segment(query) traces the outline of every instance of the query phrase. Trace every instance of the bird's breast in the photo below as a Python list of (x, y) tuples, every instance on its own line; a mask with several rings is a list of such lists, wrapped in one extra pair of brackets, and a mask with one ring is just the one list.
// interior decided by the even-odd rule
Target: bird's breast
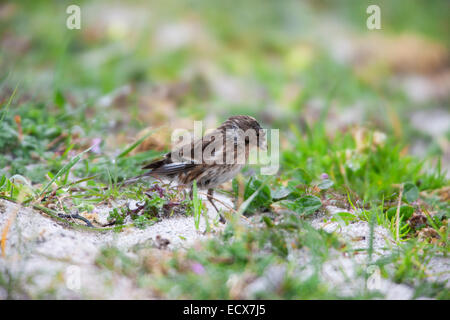
[(214, 188), (232, 179), (238, 174), (243, 167), (243, 165), (239, 164), (234, 164), (232, 165), (216, 165), (209, 167), (204, 172), (197, 180), (198, 186), (203, 189)]

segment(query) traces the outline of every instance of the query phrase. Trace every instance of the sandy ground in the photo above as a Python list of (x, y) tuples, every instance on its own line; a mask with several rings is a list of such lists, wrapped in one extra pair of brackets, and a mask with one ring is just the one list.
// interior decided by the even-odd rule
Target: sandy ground
[[(168, 249), (188, 247), (195, 241), (214, 236), (214, 232), (222, 230), (224, 225), (212, 226), (213, 233), (208, 234), (204, 233), (206, 226), (203, 218), (200, 222), (199, 230), (195, 229), (193, 217), (186, 217), (178, 216), (165, 219), (145, 229), (128, 228), (119, 233), (111, 231), (105, 232), (95, 232), (72, 230), (57, 223), (44, 214), (32, 209), (20, 207), (14, 203), (0, 199), (0, 230), (3, 230), (9, 219), (16, 216), (9, 230), (5, 250), (5, 257), (0, 258), (0, 269), (2, 273), (7, 272), (11, 273), (12, 278), (21, 278), (32, 277), (34, 282), (27, 284), (26, 290), (35, 294), (44, 288), (57, 287), (58, 291), (57, 297), (62, 298), (84, 297), (114, 299), (153, 298), (146, 292), (142, 292), (131, 285), (130, 281), (125, 277), (111, 279), (109, 273), (101, 274), (94, 263), (100, 249), (108, 246), (120, 248), (126, 252), (140, 244), (157, 244), (157, 237), (169, 240)], [(71, 273), (79, 271), (82, 276), (81, 291), (67, 290), (67, 281)], [(106, 218), (109, 210), (106, 206), (95, 209), (97, 214), (101, 218)], [(210, 221), (217, 220), (217, 213), (208, 205), (208, 212)], [(223, 197), (216, 195), (219, 200), (232, 205), (231, 201)], [(6, 291), (0, 287), (0, 299), (5, 297)], [(61, 284), (55, 286), (55, 282)]]
[[(105, 233), (72, 230), (59, 224), (40, 212), (0, 199), (0, 227), (2, 231), (9, 219), (16, 216), (9, 231), (5, 249), (5, 257), (0, 258), (0, 269), (2, 274), (16, 280), (21, 279), (24, 284), (24, 291), (37, 298), (49, 298), (56, 297), (60, 299), (83, 298), (114, 299), (149, 299), (154, 298), (149, 291), (137, 288), (130, 279), (99, 268), (94, 264), (100, 249), (109, 246), (116, 246), (130, 254), (132, 248), (140, 244), (157, 244), (157, 236), (170, 241), (168, 249), (187, 248), (196, 241), (213, 237), (225, 227), (221, 224), (213, 225), (211, 234), (204, 234), (205, 224), (202, 218), (199, 230), (195, 230), (193, 218), (179, 216), (165, 219), (145, 229), (128, 228), (119, 233), (110, 231)], [(324, 265), (323, 275), (328, 282), (342, 293), (350, 295), (352, 291), (362, 289), (364, 282), (356, 279), (355, 274), (367, 262), (367, 255), (361, 254), (346, 258), (337, 252), (334, 257)], [(354, 248), (366, 248), (368, 244), (369, 227), (367, 223), (362, 221), (347, 225), (341, 225), (336, 222), (324, 222), (324, 218), (342, 210), (329, 206), (325, 212), (316, 214), (311, 221), (314, 227), (337, 233)], [(414, 292), (410, 287), (393, 283), (379, 277), (374, 278), (376, 288), (386, 294), (387, 299), (410, 299)], [(246, 290), (245, 297), (252, 298), (253, 293), (276, 284), (283, 278), (284, 268), (280, 267), (255, 281)], [(394, 245), (387, 229), (377, 226), (375, 230), (374, 241), (375, 256), (381, 256), (388, 253)], [(437, 259), (429, 266), (435, 276), (430, 279), (449, 280), (450, 259)], [(308, 254), (299, 250), (290, 255), (288, 259), (297, 263), (300, 267), (308, 265)], [(215, 210), (208, 206), (210, 220), (218, 219)], [(108, 210), (100, 207), (96, 212), (101, 217), (106, 215)], [(6, 298), (6, 288), (0, 287), (0, 299)], [(71, 279), (79, 273), (80, 283), (74, 285)], [(217, 195), (220, 200), (231, 205), (231, 201), (224, 196)], [(298, 276), (308, 275), (307, 267)], [(18, 298), (28, 297), (19, 293)], [(373, 270), (374, 277), (378, 270)]]

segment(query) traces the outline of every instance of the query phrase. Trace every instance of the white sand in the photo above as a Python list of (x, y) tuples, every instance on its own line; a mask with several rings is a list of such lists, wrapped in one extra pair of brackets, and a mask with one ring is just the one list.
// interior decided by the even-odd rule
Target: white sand
[[(57, 297), (61, 299), (78, 298), (128, 299), (154, 298), (151, 292), (137, 288), (129, 278), (95, 266), (95, 261), (100, 249), (106, 246), (116, 246), (130, 255), (134, 246), (141, 244), (154, 244), (157, 236), (169, 240), (168, 249), (189, 247), (196, 241), (212, 237), (223, 229), (224, 225), (217, 222), (217, 214), (207, 201), (209, 218), (213, 232), (204, 234), (206, 225), (202, 217), (199, 230), (195, 230), (193, 217), (177, 216), (167, 218), (145, 229), (129, 228), (119, 233), (110, 231), (105, 233), (73, 230), (57, 223), (42, 213), (0, 199), (0, 230), (4, 230), (8, 220), (17, 212), (16, 217), (10, 228), (5, 249), (6, 257), (0, 259), (0, 270), (4, 275), (7, 270), (13, 279), (22, 279), (25, 287), (25, 291), (31, 293), (33, 297)], [(331, 285), (343, 294), (350, 294), (356, 290), (361, 290), (364, 283), (356, 279), (355, 272), (367, 263), (367, 255), (363, 253), (350, 257), (344, 257), (339, 252), (335, 252), (335, 257), (324, 264), (323, 275)], [(369, 228), (368, 223), (361, 221), (347, 225), (334, 222), (324, 222), (324, 218), (329, 219), (333, 214), (342, 210), (328, 206), (327, 212), (315, 214), (311, 220), (313, 227), (340, 234), (342, 240), (355, 248), (368, 248)], [(377, 284), (377, 288), (391, 299), (410, 299), (414, 290), (404, 285), (395, 284), (382, 278)], [(376, 226), (374, 237), (374, 256), (378, 257), (387, 253), (395, 245), (386, 229)], [(258, 288), (264, 288), (267, 283), (279, 282), (283, 277), (285, 267), (280, 267), (269, 276), (261, 277), (247, 288), (247, 297), (251, 298)], [(434, 279), (444, 280), (448, 279), (449, 259), (436, 258), (431, 266)], [(289, 260), (298, 262), (300, 267), (308, 265), (308, 255), (302, 250), (298, 250), (289, 256)], [(95, 211), (100, 219), (105, 219), (109, 210), (107, 207), (98, 207)], [(80, 276), (80, 289), (73, 290), (72, 276), (78, 272)], [(216, 198), (232, 206), (231, 200), (217, 193)], [(45, 288), (56, 288), (56, 294), (45, 293)], [(6, 298), (6, 291), (0, 287), (0, 299)], [(16, 292), (16, 298), (27, 297)], [(23, 281), (32, 275), (32, 282)], [(303, 276), (307, 274), (307, 269), (302, 271)], [(216, 202), (219, 208), (224, 206)]]

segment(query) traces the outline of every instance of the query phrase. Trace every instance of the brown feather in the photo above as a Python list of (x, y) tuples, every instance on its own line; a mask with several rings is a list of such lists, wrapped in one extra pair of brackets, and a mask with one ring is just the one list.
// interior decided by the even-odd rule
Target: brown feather
[[(173, 179), (184, 185), (192, 185), (193, 181), (196, 180), (199, 188), (212, 188), (233, 178), (240, 170), (244, 165), (237, 163), (238, 152), (241, 152), (236, 143), (236, 135), (228, 136), (227, 132), (233, 133), (233, 130), (239, 130), (245, 131), (251, 129), (255, 130), (258, 138), (258, 147), (261, 143), (259, 133), (261, 128), (258, 122), (253, 118), (249, 116), (232, 116), (223, 123), (215, 130), (206, 135), (191, 142), (189, 146), (184, 145), (165, 155), (163, 159), (158, 159), (144, 166), (143, 168), (150, 171), (141, 176), (149, 176)], [(212, 163), (205, 163), (203, 157), (200, 159), (195, 159), (195, 148), (199, 148), (202, 156), (207, 147), (214, 147)], [(234, 153), (234, 157), (235, 163), (225, 164), (227, 151)], [(245, 161), (247, 161), (250, 147), (248, 141), (246, 140), (244, 152), (245, 152)], [(233, 139), (233, 150), (227, 150), (227, 139)], [(225, 141), (215, 141), (215, 137), (222, 133)], [(188, 150), (187, 154), (180, 154), (182, 150)], [(222, 164), (217, 163), (223, 154)], [(215, 142), (215, 146), (210, 144)]]

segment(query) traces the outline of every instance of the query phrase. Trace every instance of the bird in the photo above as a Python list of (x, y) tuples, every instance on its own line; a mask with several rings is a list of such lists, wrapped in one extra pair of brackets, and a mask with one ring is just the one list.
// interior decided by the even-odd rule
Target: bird
[(230, 116), (216, 129), (193, 141), (176, 147), (161, 158), (156, 159), (141, 168), (149, 171), (127, 181), (134, 181), (144, 177), (160, 178), (175, 181), (180, 185), (190, 189), (191, 200), (193, 195), (193, 186), (194, 180), (199, 189), (207, 190), (207, 198), (219, 215), (220, 222), (224, 223), (225, 219), (221, 214), (213, 201), (214, 189), (220, 185), (234, 178), (248, 162), (250, 150), (256, 148), (267, 149), (265, 132), (255, 118), (245, 115)]

